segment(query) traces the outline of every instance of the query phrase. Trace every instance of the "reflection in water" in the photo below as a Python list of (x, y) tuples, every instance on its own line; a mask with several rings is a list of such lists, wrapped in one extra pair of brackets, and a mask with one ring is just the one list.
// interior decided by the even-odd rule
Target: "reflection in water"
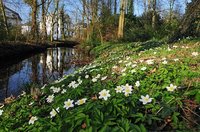
[(50, 48), (44, 53), (38, 54), (30, 58), (26, 59), (19, 63), (5, 69), (1, 70), (0, 71), (0, 100), (4, 100), (3, 99), (12, 95), (16, 96), (20, 94), (23, 88), (26, 84), (35, 83), (40, 84), (38, 85), (43, 85), (47, 83), (51, 82), (63, 76), (63, 75), (72, 73), (75, 69), (75, 65), (69, 65), (70, 59), (73, 57), (74, 53), (74, 49), (68, 48)]

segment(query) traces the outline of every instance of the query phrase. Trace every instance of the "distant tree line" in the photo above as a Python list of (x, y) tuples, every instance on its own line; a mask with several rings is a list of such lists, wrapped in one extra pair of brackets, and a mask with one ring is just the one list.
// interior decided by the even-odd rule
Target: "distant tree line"
[[(178, 0), (110, 0), (73, 0), (72, 3), (79, 3), (76, 10), (76, 14), (79, 14), (80, 17), (73, 23), (74, 29), (77, 28), (73, 32), (76, 38), (91, 44), (94, 46), (101, 43), (105, 41), (114, 41), (118, 40), (125, 41), (145, 41), (153, 38), (164, 39), (169, 40), (169, 42), (175, 41), (181, 38), (190, 36), (193, 37), (200, 37), (200, 0), (193, 0), (190, 2), (185, 2), (186, 9), (184, 15), (179, 9)], [(56, 29), (52, 27), (50, 36), (47, 35), (47, 27), (46, 23), (47, 15), (51, 15), (52, 19), (52, 25), (61, 24), (62, 40), (66, 39), (67, 34), (64, 29), (64, 14), (68, 14), (67, 13), (64, 8), (65, 4), (60, 4), (62, 0), (23, 0), (23, 2), (29, 5), (31, 9), (31, 37), (28, 39), (35, 41), (45, 41), (49, 40), (53, 41), (53, 33), (58, 32), (58, 28)], [(5, 32), (8, 36), (9, 30), (8, 26), (6, 23), (6, 18), (4, 12), (3, 0), (0, 0), (1, 11), (0, 24), (2, 32)], [(142, 10), (141, 16), (135, 14), (136, 9)], [(39, 23), (38, 18), (42, 26), (41, 31), (39, 31)], [(70, 0), (65, 2), (70, 4)], [(60, 17), (62, 21), (58, 23)], [(73, 29), (68, 28), (69, 31)]]

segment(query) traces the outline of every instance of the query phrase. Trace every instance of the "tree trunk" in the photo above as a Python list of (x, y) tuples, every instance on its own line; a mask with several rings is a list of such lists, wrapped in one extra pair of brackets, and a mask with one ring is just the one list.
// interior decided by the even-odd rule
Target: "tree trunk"
[(116, 16), (117, 8), (117, 0), (114, 0), (114, 13)]
[(50, 41), (53, 42), (54, 38), (54, 14), (52, 14), (51, 21), (51, 28), (50, 33), (51, 33), (50, 37)]
[(171, 26), (172, 17), (173, 13), (173, 9), (175, 0), (170, 0), (170, 4), (169, 17), (169, 23)]
[(148, 11), (152, 10), (151, 9), (151, 1), (153, 0), (148, 0)]
[(64, 10), (64, 6), (63, 6), (60, 12), (60, 17), (61, 21), (60, 22), (61, 30), (62, 40), (65, 40), (65, 21)]
[(86, 0), (82, 0), (83, 6), (82, 21), (83, 25), (85, 23), (86, 11)]
[(46, 13), (45, 9), (46, 11), (45, 6), (45, 0), (41, 0), (42, 6), (42, 39), (43, 41), (47, 40), (47, 35), (46, 22)]
[(57, 36), (56, 37), (58, 41), (59, 38), (59, 22), (58, 24), (59, 18), (59, 13), (58, 8), (59, 4), (59, 0), (56, 0), (55, 6), (56, 10), (55, 8), (56, 12), (56, 30)]
[(119, 40), (121, 38), (123, 38), (124, 23), (125, 17), (125, 11), (126, 7), (125, 9), (126, 0), (121, 0), (120, 3), (120, 14), (119, 21), (118, 32), (118, 36)]
[(151, 6), (153, 6), (152, 19), (152, 28), (155, 29), (156, 25), (156, 0), (153, 0), (153, 5)]
[(5, 8), (3, 7), (5, 7), (2, 0), (0, 0), (0, 7), (3, 17), (4, 24), (7, 36), (9, 35), (9, 31), (7, 21), (7, 17), (5, 13)]
[(144, 8), (144, 12), (146, 15), (147, 11), (147, 4), (146, 0), (143, 0)]
[(93, 39), (95, 34), (94, 31), (95, 26), (96, 22), (97, 13), (98, 9), (97, 10), (98, 6), (98, 0), (90, 0), (90, 3), (92, 15), (90, 27), (89, 38), (89, 39)]
[(37, 43), (38, 39), (39, 35), (38, 37), (37, 23), (37, 0), (32, 0), (32, 15), (31, 13), (32, 17), (32, 21), (31, 30), (32, 40), (36, 40)]

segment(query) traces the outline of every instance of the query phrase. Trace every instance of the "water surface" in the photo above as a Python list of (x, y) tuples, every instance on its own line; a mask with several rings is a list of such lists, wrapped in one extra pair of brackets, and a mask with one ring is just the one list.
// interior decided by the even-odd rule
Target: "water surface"
[(15, 96), (19, 95), (25, 88), (27, 85), (32, 83), (36, 84), (41, 85), (52, 82), (53, 81), (57, 79), (62, 77), (63, 75), (72, 73), (76, 69), (76, 65), (70, 65), (69, 63), (71, 59), (75, 54), (75, 50), (72, 48), (68, 48), (62, 47), (64, 48), (51, 48), (47, 49), (47, 51), (43, 53), (37, 54), (13, 65), (3, 69), (0, 69), (0, 100), (2, 101), (3, 99), (8, 97), (12, 95)]

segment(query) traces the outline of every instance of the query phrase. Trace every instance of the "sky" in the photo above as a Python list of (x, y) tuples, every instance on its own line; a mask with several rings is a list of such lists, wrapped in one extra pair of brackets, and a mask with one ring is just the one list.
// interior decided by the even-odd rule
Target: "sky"
[[(23, 0), (4, 0), (7, 6), (13, 10), (17, 12), (18, 12), (22, 19), (23, 20), (22, 23), (26, 23), (26, 22), (30, 21), (30, 11), (31, 11), (30, 7), (26, 4), (23, 3)], [(65, 10), (70, 16), (74, 21), (76, 18), (77, 11), (78, 11), (80, 15), (81, 9), (81, 7), (80, 0), (61, 0), (60, 5), (64, 4), (65, 6)], [(143, 12), (143, 4), (140, 2), (143, 0), (135, 0), (135, 5), (134, 14), (138, 16), (142, 14)], [(185, 9), (185, 3), (186, 1), (190, 2), (192, 0), (175, 0), (175, 6), (179, 8), (180, 8), (181, 13), (184, 13)], [(159, 7), (162, 7), (163, 11), (167, 11), (167, 7), (169, 0), (159, 0)], [(118, 4), (119, 6), (119, 2), (118, 0)]]

